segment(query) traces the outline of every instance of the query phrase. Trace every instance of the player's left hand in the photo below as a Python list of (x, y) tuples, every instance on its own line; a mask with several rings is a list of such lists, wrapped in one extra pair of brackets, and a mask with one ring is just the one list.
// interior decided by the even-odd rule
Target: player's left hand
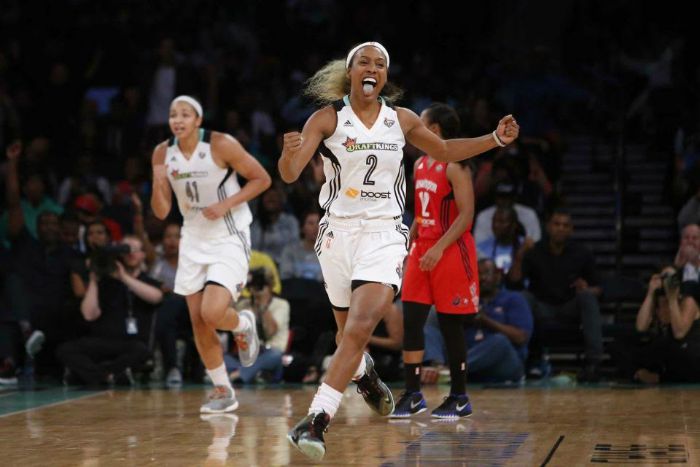
[(430, 271), (437, 265), (441, 258), (444, 251), (435, 245), (428, 250), (420, 259), (419, 266), (422, 271)]
[(209, 220), (215, 220), (224, 216), (229, 210), (229, 209), (224, 202), (218, 202), (202, 210), (202, 214)]
[(512, 143), (518, 137), (519, 133), (519, 126), (513, 116), (509, 114), (501, 119), (498, 124), (496, 131), (496, 133), (499, 138), (503, 143), (508, 144)]

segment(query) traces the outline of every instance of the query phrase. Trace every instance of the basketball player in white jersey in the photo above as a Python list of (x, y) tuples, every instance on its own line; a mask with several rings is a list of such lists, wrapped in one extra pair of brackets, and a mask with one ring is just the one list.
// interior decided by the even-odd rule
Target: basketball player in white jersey
[[(171, 210), (171, 193), (174, 191), (183, 220), (179, 257), (174, 292), (186, 296), (198, 352), (215, 387), (209, 399), (200, 409), (202, 413), (223, 413), (235, 410), (239, 405), (224, 365), (222, 350), (216, 329), (234, 331), (238, 346), (241, 363), (245, 366), (251, 366), (257, 357), (259, 345), (254, 314), (248, 310), (238, 311), (232, 308), (247, 280), (250, 251), (249, 223), (253, 220), (247, 202), (268, 188), (271, 183), (269, 174), (231, 135), (200, 129), (203, 113), (201, 104), (190, 96), (178, 96), (171, 103), (169, 122), (173, 137), (155, 147), (152, 159), (154, 177), (151, 205), (155, 215), (160, 219), (165, 219)], [(239, 185), (235, 174), (239, 174), (248, 181), (242, 189)]]
[(470, 158), (496, 147), (508, 144), (518, 136), (519, 127), (511, 115), (502, 118), (494, 132), (477, 138), (443, 140), (426, 128), (417, 115), (411, 110), (390, 105), (400, 96), (400, 90), (389, 84), (386, 88), (390, 58), (385, 48), (377, 42), (367, 42), (354, 47), (345, 59), (330, 62), (310, 79), (305, 93), (325, 105), (308, 119), (302, 131), (285, 134), (283, 150), (278, 165), (283, 181), (293, 183), (317, 151), (323, 156), (326, 181), (321, 191), (319, 202), (327, 213), (321, 221), (316, 247), (338, 328), (337, 349), (326, 375), (311, 404), (308, 415), (289, 431), (288, 440), (310, 458), (321, 459), (325, 453), (324, 432), (338, 408), (344, 391), (351, 380), (357, 381), (358, 390), (373, 409), (383, 416), (391, 413), (394, 405), (393, 396), (374, 371), (372, 361), (364, 350), (375, 327), (401, 287), (403, 263), (407, 252), (408, 228), (401, 223), (405, 199), (405, 177), (402, 160), (404, 145), (408, 142), (440, 161), (451, 162)]

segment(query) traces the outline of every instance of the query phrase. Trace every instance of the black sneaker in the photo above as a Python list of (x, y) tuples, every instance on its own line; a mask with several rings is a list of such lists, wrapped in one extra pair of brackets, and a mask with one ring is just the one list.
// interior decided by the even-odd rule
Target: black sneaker
[(431, 412), (431, 416), (438, 418), (444, 418), (448, 419), (466, 417), (470, 416), (472, 413), (472, 409), (470, 401), (467, 395), (455, 395), (451, 394), (445, 398), (442, 404)]
[(308, 415), (299, 422), (288, 432), (287, 437), (288, 441), (307, 456), (315, 460), (319, 461), (325, 456), (325, 443), (323, 434), (327, 429), (331, 417), (325, 412), (318, 413), (313, 413)]
[(374, 363), (370, 355), (365, 352), (364, 356), (366, 364), (365, 374), (359, 379), (355, 381), (357, 385), (357, 390), (363, 397), (368, 406), (382, 417), (391, 414), (394, 410), (394, 399), (392, 394), (386, 384), (382, 382), (374, 368)]
[(392, 418), (400, 418), (409, 417), (427, 410), (427, 404), (421, 392), (413, 392), (405, 391), (401, 396), (393, 411), (390, 416)]

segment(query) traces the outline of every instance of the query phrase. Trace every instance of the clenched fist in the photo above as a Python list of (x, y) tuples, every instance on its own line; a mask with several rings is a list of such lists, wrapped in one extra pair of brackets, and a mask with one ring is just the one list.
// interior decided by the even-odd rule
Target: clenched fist
[(282, 157), (288, 157), (292, 155), (298, 151), (302, 147), (303, 140), (302, 136), (300, 132), (290, 132), (284, 134)]

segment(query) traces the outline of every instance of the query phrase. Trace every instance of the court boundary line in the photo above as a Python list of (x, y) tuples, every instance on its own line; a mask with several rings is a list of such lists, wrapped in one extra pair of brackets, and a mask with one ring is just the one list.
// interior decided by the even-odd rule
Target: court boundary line
[(542, 463), (540, 467), (545, 467), (551, 460), (555, 452), (558, 448), (564, 439), (565, 437), (564, 435), (560, 435), (558, 439), (550, 450), (547, 456), (543, 462)]
[(30, 407), (25, 409), (21, 409), (16, 411), (3, 414), (0, 414), (0, 418), (2, 418), (27, 412), (29, 412), (42, 409), (60, 405), (93, 397), (104, 394), (110, 391), (107, 390), (106, 390), (84, 395), (69, 399), (54, 402), (47, 404), (34, 407)]

